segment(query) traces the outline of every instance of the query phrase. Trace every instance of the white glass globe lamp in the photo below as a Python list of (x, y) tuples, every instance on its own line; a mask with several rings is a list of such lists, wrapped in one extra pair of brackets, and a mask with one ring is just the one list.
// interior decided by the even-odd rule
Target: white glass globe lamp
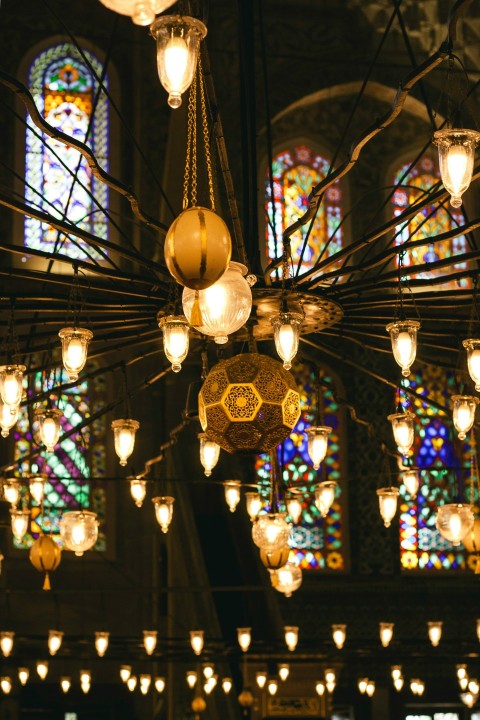
[(166, 357), (172, 365), (172, 371), (178, 373), (181, 369), (181, 364), (187, 356), (189, 348), (189, 325), (186, 317), (182, 315), (167, 315), (159, 318), (158, 325), (162, 329), (163, 337), (163, 346)]
[(274, 332), (274, 340), (277, 353), (283, 362), (283, 366), (286, 370), (290, 370), (292, 361), (296, 356), (298, 349), (300, 333), (300, 328), (303, 318), (300, 313), (290, 312), (281, 312), (270, 319)]
[(462, 204), (461, 196), (468, 189), (472, 177), (476, 145), (480, 140), (480, 132), (466, 129), (447, 128), (435, 131), (433, 142), (437, 145), (439, 156), (439, 163), (442, 182), (451, 197), (450, 202), (452, 207), (459, 208)]
[(309, 456), (312, 461), (315, 470), (318, 470), (326, 455), (328, 447), (328, 435), (332, 432), (332, 428), (327, 426), (312, 426), (306, 429), (307, 439), (307, 447)]
[(440, 506), (437, 510), (436, 527), (440, 534), (447, 540), (453, 543), (454, 546), (458, 546), (469, 532), (472, 530), (474, 522), (474, 514), (471, 505), (465, 504), (457, 504), (453, 503)]
[(385, 487), (383, 488), (377, 489), (377, 494), (379, 502), (379, 508), (381, 516), (384, 522), (385, 527), (389, 528), (396, 512), (399, 493), (398, 488), (392, 487)]
[(73, 551), (76, 556), (82, 556), (84, 552), (90, 550), (95, 544), (98, 538), (98, 525), (97, 514), (93, 512), (85, 510), (79, 511), (69, 511), (63, 514), (59, 524), (60, 530), (60, 535), (66, 549)]
[(397, 363), (402, 369), (402, 375), (407, 378), (410, 373), (410, 369), (416, 357), (417, 345), (417, 334), (421, 322), (410, 320), (391, 322), (386, 326), (386, 330), (390, 335), (394, 358)]
[(154, 504), (155, 515), (162, 532), (165, 534), (167, 533), (173, 516), (173, 504), (175, 500), (172, 496), (159, 496), (151, 499)]
[(286, 513), (269, 513), (257, 517), (252, 526), (252, 536), (254, 543), (268, 554), (273, 553), (287, 545), (291, 526), (286, 520)]
[(388, 419), (391, 423), (395, 442), (402, 455), (406, 455), (409, 453), (414, 441), (414, 423), (415, 415), (408, 411), (406, 412), (395, 413), (388, 416)]
[(115, 451), (119, 459), (121, 466), (126, 466), (128, 458), (130, 457), (134, 450), (136, 433), (140, 426), (138, 421), (131, 419), (119, 419), (112, 421), (111, 426), (114, 433), (114, 437)]
[(469, 374), (475, 385), (475, 390), (480, 392), (480, 339), (466, 339), (462, 343), (467, 352), (467, 362)]
[(93, 337), (93, 333), (89, 330), (84, 328), (67, 327), (60, 330), (59, 334), (62, 344), (62, 359), (69, 381), (73, 382), (77, 380), (81, 371), (84, 367), (87, 359), (88, 350), (88, 346)]
[(39, 433), (41, 441), (46, 447), (47, 452), (53, 452), (54, 449), (59, 440), (61, 428), (61, 419), (63, 415), (61, 410), (53, 408), (38, 408), (35, 413), (35, 417), (39, 424)]
[(453, 420), (454, 426), (458, 433), (459, 440), (465, 440), (467, 432), (469, 432), (473, 426), (475, 418), (475, 414), (476, 408), (479, 402), (479, 399), (473, 396), (459, 395), (455, 395), (451, 397), (453, 404)]
[[(246, 322), (250, 315), (252, 304), (252, 294), (249, 282), (245, 278), (247, 267), (238, 262), (230, 262), (227, 269), (220, 279), (207, 289), (198, 291), (198, 298), (202, 321), (202, 326), (195, 325), (196, 330), (204, 334), (213, 337), (217, 344), (227, 344), (228, 336), (240, 329)], [(191, 324), (193, 306), (196, 298), (196, 292), (189, 288), (184, 288), (182, 296), (183, 311)]]

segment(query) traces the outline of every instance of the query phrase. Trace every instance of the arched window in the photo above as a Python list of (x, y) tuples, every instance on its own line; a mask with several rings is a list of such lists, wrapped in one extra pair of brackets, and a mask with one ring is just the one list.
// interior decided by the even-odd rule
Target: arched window
[[(299, 523), (293, 526), (290, 536), (291, 559), (295, 560), (302, 569), (321, 569), (340, 571), (345, 569), (345, 554), (342, 529), (343, 525), (340, 448), (340, 417), (339, 408), (331, 390), (322, 388), (323, 400), (322, 423), (331, 427), (333, 431), (330, 435), (327, 455), (319, 471), (314, 470), (308, 454), (306, 430), (315, 422), (315, 408), (311, 403), (316, 394), (317, 377), (325, 384), (331, 386), (333, 380), (327, 372), (302, 363), (295, 375), (301, 398), (301, 416), (294, 430), (278, 451), (279, 464), (283, 469), (283, 480), (289, 487), (301, 492), (303, 499), (303, 512)], [(335, 501), (326, 518), (322, 518), (314, 502), (314, 488), (320, 482), (327, 479), (337, 481)], [(270, 457), (266, 455), (259, 455), (256, 461), (256, 469), (260, 490), (268, 503), (271, 472)]]
[[(265, 180), (266, 244), (267, 257), (269, 261), (282, 256), (282, 232), (304, 214), (308, 207), (308, 197), (313, 187), (326, 177), (330, 168), (330, 162), (304, 143), (281, 151), (273, 157), (273, 179), (274, 210), (272, 214), (270, 175), (267, 168)], [(312, 269), (319, 259), (333, 255), (343, 246), (342, 209), (342, 194), (340, 186), (337, 181), (327, 191), (319, 209), (302, 258), (300, 274)], [(309, 224), (291, 236), (291, 247), (293, 263), (298, 265)]]
[[(458, 495), (469, 503), (469, 462), (471, 450), (468, 438), (463, 443), (452, 435), (451, 424), (445, 412), (436, 409), (419, 398), (409, 399), (402, 397), (405, 405), (409, 405), (417, 417), (412, 465), (421, 469), (421, 479), (419, 491), (415, 500), (410, 497), (404, 487), (400, 484), (400, 544), (401, 564), (402, 570), (438, 570), (476, 568), (476, 557), (470, 557), (462, 545), (455, 547), (441, 536), (435, 526), (437, 506), (456, 501)], [(445, 407), (451, 407), (451, 397), (457, 390), (454, 374), (432, 366), (426, 367), (403, 381), (404, 385), (420, 395), (432, 398)]]
[[(108, 170), (108, 131), (109, 127), (107, 99), (91, 69), (74, 46), (68, 43), (60, 43), (40, 52), (31, 65), (28, 76), (28, 85), (40, 113), (51, 126), (87, 144), (92, 150), (104, 170)], [(42, 134), (28, 117), (26, 137), (25, 174), (25, 194), (26, 202), (59, 219), (67, 221), (102, 238), (107, 238), (108, 229), (104, 210), (108, 209), (108, 187), (94, 177), (83, 156), (74, 149)], [(50, 252), (58, 251), (74, 259), (102, 259), (100, 253), (80, 240), (66, 237), (49, 225), (26, 216), (24, 228), (24, 247)], [(102, 74), (102, 66), (92, 53), (85, 50), (84, 53), (99, 78)], [(108, 77), (104, 76), (103, 84), (108, 87)]]
[[(395, 174), (393, 183), (397, 186), (392, 199), (394, 217), (398, 216), (414, 203), (422, 199), (435, 186), (439, 187), (440, 175), (437, 157), (425, 156), (410, 171), (408, 163), (403, 165)], [(416, 215), (406, 222), (397, 226), (395, 230), (395, 241), (396, 245), (433, 237), (462, 225), (464, 221), (461, 211), (453, 208), (445, 202), (444, 206), (427, 205)], [(462, 235), (453, 239), (435, 243), (427, 242), (423, 245), (406, 250), (403, 260), (403, 266), (411, 269), (410, 276), (420, 279), (440, 277), (453, 271), (452, 267), (445, 269), (432, 269), (418, 273), (414, 273), (414, 266), (426, 264), (464, 253), (466, 249), (466, 237)], [(457, 281), (442, 283), (442, 289), (463, 287), (467, 287), (469, 283), (468, 278)], [(466, 267), (466, 263), (458, 263), (453, 267), (462, 270)]]

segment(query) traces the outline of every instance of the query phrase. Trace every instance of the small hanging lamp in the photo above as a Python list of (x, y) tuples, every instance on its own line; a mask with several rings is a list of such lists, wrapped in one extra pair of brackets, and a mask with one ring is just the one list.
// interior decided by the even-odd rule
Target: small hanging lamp
[(147, 694), (150, 688), (151, 684), (151, 675), (147, 674), (140, 674), (139, 679), (139, 685), (140, 691), (143, 695)]
[(143, 641), (146, 654), (150, 656), (154, 653), (157, 643), (158, 632), (154, 630), (143, 630)]
[(99, 657), (104, 657), (105, 654), (108, 648), (110, 632), (98, 631), (95, 634), (95, 648)]
[(157, 676), (154, 680), (154, 686), (156, 691), (160, 694), (164, 692), (166, 685), (166, 680), (164, 677)]
[(301, 568), (294, 562), (288, 561), (280, 568), (273, 570), (269, 570), (272, 587), (277, 591), (283, 593), (286, 598), (291, 597), (293, 593), (301, 586), (303, 579), (303, 574)]
[(433, 647), (437, 647), (439, 645), (442, 634), (442, 629), (443, 623), (440, 621), (430, 621), (427, 623), (428, 629), (428, 636), (431, 643)]
[(437, 507), (436, 527), (440, 534), (447, 540), (453, 543), (454, 546), (458, 546), (469, 532), (473, 529), (474, 523), (474, 514), (471, 505), (465, 504), (457, 504), (453, 503)]
[(187, 318), (183, 315), (173, 315), (161, 316), (160, 313), (157, 317), (158, 324), (162, 331), (163, 335), (163, 347), (166, 357), (172, 365), (172, 371), (178, 373), (181, 369), (181, 365), (187, 356), (189, 348), (189, 327)]
[(20, 497), (20, 484), (16, 478), (8, 478), (4, 480), (2, 488), (4, 500), (8, 502), (14, 507), (18, 504)]
[(29, 554), (29, 558), (34, 567), (39, 571), (45, 573), (43, 590), (51, 590), (49, 574), (56, 570), (61, 560), (61, 547), (48, 535), (40, 535), (31, 546)]
[(328, 692), (332, 694), (336, 686), (336, 674), (334, 668), (327, 668), (325, 671), (325, 684)]
[(163, 533), (167, 534), (173, 515), (173, 504), (175, 500), (172, 496), (159, 496), (151, 499), (154, 504), (155, 514), (158, 523)]
[(130, 492), (131, 496), (134, 501), (136, 506), (140, 508), (143, 504), (143, 502), (146, 496), (146, 480), (141, 478), (130, 478), (129, 481), (130, 488)]
[(420, 480), (419, 479), (419, 472), (418, 468), (412, 468), (414, 467), (405, 469), (402, 473), (402, 481), (405, 488), (412, 499), (416, 497), (418, 492)]
[(347, 626), (344, 624), (333, 624), (332, 627), (332, 635), (333, 641), (337, 649), (342, 649), (345, 643), (346, 637), (346, 630)]
[(301, 498), (296, 494), (292, 494), (286, 498), (286, 506), (288, 514), (291, 518), (294, 524), (298, 524), (302, 515), (303, 509)]
[(251, 628), (247, 627), (243, 627), (241, 628), (237, 628), (237, 637), (238, 643), (243, 652), (247, 652), (250, 646), (251, 642)]
[(98, 538), (98, 530), (99, 524), (96, 513), (84, 509), (79, 511), (69, 511), (64, 513), (59, 523), (60, 535), (66, 549), (74, 552), (76, 556), (82, 556), (83, 553), (93, 548)]
[(4, 657), (9, 657), (13, 649), (15, 633), (10, 631), (4, 631), (0, 633), (0, 648)]
[(111, 422), (111, 427), (114, 433), (115, 450), (122, 466), (126, 466), (128, 458), (130, 457), (134, 449), (136, 433), (140, 426), (138, 421), (131, 419), (118, 419)]
[(42, 473), (36, 473), (29, 476), (29, 492), (31, 497), (37, 505), (41, 505), (43, 501), (44, 497), (45, 489), (45, 485), (48, 479), (46, 474)]
[(200, 460), (205, 472), (204, 473), (206, 477), (210, 477), (214, 468), (218, 462), (220, 453), (220, 447), (216, 442), (209, 440), (206, 434), (202, 432), (197, 436), (200, 441)]
[(133, 675), (130, 675), (126, 682), (128, 690), (133, 693), (137, 685), (137, 677)]
[(58, 651), (62, 645), (63, 637), (64, 633), (60, 631), (54, 630), (50, 630), (48, 637), (48, 648), (50, 655), (54, 656)]
[(261, 690), (265, 687), (267, 679), (267, 674), (265, 671), (261, 670), (256, 672), (256, 681), (257, 685)]
[(409, 376), (411, 366), (415, 360), (417, 348), (417, 333), (420, 326), (420, 322), (412, 320), (405, 320), (390, 323), (386, 326), (386, 330), (390, 335), (394, 358), (397, 363), (402, 369), (402, 374), (405, 378)]
[(361, 694), (365, 694), (366, 692), (367, 685), (369, 681), (368, 678), (359, 678), (357, 684), (359, 691)]
[(315, 685), (315, 690), (317, 694), (321, 697), (325, 694), (325, 685), (324, 681), (317, 681)]
[(310, 426), (306, 431), (308, 442), (308, 453), (313, 464), (315, 470), (318, 470), (326, 455), (328, 447), (328, 435), (332, 432), (332, 428), (327, 426)]
[(315, 487), (315, 505), (323, 517), (326, 517), (334, 502), (337, 483), (334, 481), (327, 480), (320, 483)]
[(278, 665), (278, 674), (281, 680), (284, 682), (286, 681), (289, 675), (290, 670), (289, 669), (290, 667), (288, 663), (282, 663)]
[(268, 693), (272, 696), (276, 694), (278, 690), (278, 682), (276, 678), (269, 678), (267, 682), (267, 689)]
[(8, 676), (2, 676), (0, 679), (0, 688), (4, 694), (9, 695), (12, 689), (12, 681), (10, 677)]
[(386, 622), (379, 622), (379, 630), (380, 640), (383, 647), (388, 647), (393, 637), (394, 623)]
[(68, 693), (71, 687), (71, 678), (68, 676), (62, 676), (60, 679), (60, 683), (61, 689), (64, 694)]
[(18, 543), (21, 543), (29, 528), (30, 518), (30, 510), (26, 509), (21, 509), (11, 508), (10, 510), (12, 534)]
[(53, 408), (38, 408), (35, 412), (35, 417), (39, 424), (39, 433), (41, 441), (46, 447), (47, 452), (53, 452), (54, 449), (59, 440), (61, 428), (61, 424), (60, 424), (63, 414), (61, 410)]
[(86, 363), (88, 351), (88, 346), (93, 337), (93, 333), (88, 329), (77, 327), (65, 327), (58, 332), (62, 345), (62, 359), (69, 381), (73, 382), (78, 380), (79, 375)]
[(475, 390), (480, 392), (480, 339), (466, 339), (462, 343), (467, 352), (467, 362), (469, 374), (472, 380), (475, 384)]
[(186, 672), (186, 680), (188, 685), (190, 689), (194, 688), (197, 681), (197, 672), (191, 670)]
[(20, 404), (23, 394), (23, 375), (26, 369), (25, 365), (5, 365), (0, 367), (0, 396), (3, 403), (13, 409), (14, 413)]
[(37, 673), (41, 680), (45, 680), (47, 676), (49, 668), (49, 666), (48, 661), (37, 661), (36, 665), (36, 669)]
[(409, 453), (414, 441), (414, 423), (415, 415), (409, 411), (404, 412), (400, 412), (389, 415), (387, 419), (391, 422), (394, 438), (398, 448), (402, 455), (406, 455)]
[(289, 651), (293, 652), (295, 650), (298, 643), (299, 632), (299, 628), (296, 626), (284, 626), (284, 632), (285, 642)]
[(261, 549), (260, 552), (260, 558), (263, 565), (269, 570), (278, 570), (287, 565), (290, 554), (290, 547), (287, 545), (272, 553), (268, 553)]
[(399, 489), (395, 487), (384, 487), (376, 490), (379, 502), (379, 508), (381, 516), (384, 522), (385, 527), (389, 528), (396, 512), (399, 493)]
[(439, 163), (442, 183), (451, 196), (450, 203), (454, 208), (459, 208), (462, 204), (461, 196), (469, 187), (473, 172), (475, 149), (480, 140), (480, 132), (467, 129), (457, 129), (449, 127), (435, 132), (433, 142), (437, 145), (439, 156)]
[(257, 492), (246, 492), (245, 495), (247, 513), (249, 514), (251, 521), (255, 520), (263, 506), (263, 502), (259, 493)]
[(466, 437), (467, 432), (469, 432), (473, 426), (475, 419), (475, 414), (476, 408), (479, 402), (479, 399), (473, 396), (461, 395), (455, 395), (451, 398), (453, 405), (453, 421), (455, 429), (457, 430), (459, 439), (463, 441)]
[(26, 667), (19, 667), (18, 670), (18, 675), (19, 681), (22, 686), (25, 686), (28, 681), (30, 673), (28, 668)]
[(257, 517), (252, 526), (252, 537), (255, 544), (261, 549), (268, 553), (276, 552), (287, 545), (291, 526), (286, 520), (286, 513), (269, 513)]
[(222, 679), (222, 688), (224, 692), (224, 693), (228, 695), (232, 689), (233, 685), (233, 683), (232, 678), (226, 677)]
[(6, 404), (0, 401), (0, 418), (1, 436), (5, 438), (9, 436), (9, 431), (14, 427), (18, 420), (19, 414), (19, 405), (15, 406), (6, 405)]
[(295, 357), (298, 351), (301, 324), (303, 320), (303, 315), (286, 310), (272, 317), (270, 321), (273, 327), (275, 345), (277, 353), (283, 361), (283, 366), (286, 370), (290, 370), (292, 361)]
[(204, 645), (204, 630), (190, 630), (190, 641), (193, 652), (198, 656), (201, 655)]
[(130, 16), (134, 24), (142, 26), (146, 26), (151, 24), (155, 20), (155, 16), (163, 12), (174, 4), (175, 0), (99, 0), (103, 5), (109, 9), (114, 11), (122, 15)]
[(228, 480), (223, 483), (224, 487), (225, 499), (231, 513), (234, 513), (236, 509), (240, 500), (241, 481), (237, 480)]
[(129, 677), (131, 676), (132, 672), (132, 667), (129, 665), (121, 665), (120, 670), (120, 677), (122, 682), (126, 683)]

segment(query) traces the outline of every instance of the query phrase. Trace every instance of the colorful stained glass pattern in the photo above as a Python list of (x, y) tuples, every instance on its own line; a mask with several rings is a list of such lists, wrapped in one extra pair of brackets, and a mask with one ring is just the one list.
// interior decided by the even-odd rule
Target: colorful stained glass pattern
[[(467, 440), (463, 443), (453, 436), (450, 419), (445, 412), (436, 409), (419, 398), (412, 400), (402, 393), (400, 398), (416, 415), (415, 440), (411, 462), (421, 469), (419, 493), (414, 501), (400, 484), (400, 549), (402, 570), (439, 570), (475, 568), (475, 558), (469, 558), (463, 546), (455, 547), (441, 536), (435, 526), (437, 506), (456, 501), (458, 496), (470, 501), (468, 493), (470, 446)], [(419, 395), (428, 397), (446, 408), (451, 408), (451, 395), (455, 394), (457, 388), (454, 374), (432, 366), (426, 366), (423, 370), (402, 381), (404, 386), (416, 391)], [(457, 468), (450, 471), (444, 468)]]
[[(108, 171), (108, 107), (105, 93), (99, 90), (99, 85), (92, 71), (81, 57), (75, 47), (67, 43), (61, 43), (41, 52), (34, 61), (29, 72), (28, 85), (40, 113), (52, 127), (88, 145), (104, 170)], [(108, 187), (94, 177), (83, 156), (76, 150), (41, 133), (27, 116), (25, 186), (25, 202), (61, 220), (65, 220), (101, 238), (108, 238), (108, 229), (105, 214), (101, 208), (108, 209)], [(93, 247), (81, 240), (63, 235), (50, 225), (26, 216), (24, 230), (24, 243), (26, 247), (47, 252), (58, 252), (74, 259), (102, 259), (101, 254)], [(102, 76), (102, 66), (90, 52), (84, 51), (97, 76)], [(108, 88), (108, 78), (104, 77), (103, 84)]]
[[(398, 246), (406, 243), (406, 251), (403, 258), (403, 265), (410, 277), (421, 279), (440, 277), (445, 273), (440, 269), (430, 269), (423, 272), (414, 273), (414, 266), (423, 265), (464, 253), (466, 249), (466, 239), (464, 234), (454, 239), (433, 243), (427, 241), (431, 238), (460, 226), (464, 223), (463, 214), (457, 209), (453, 209), (446, 201), (444, 206), (438, 208), (434, 205), (426, 205), (422, 211), (406, 222), (397, 226), (395, 230), (395, 244)], [(409, 164), (404, 165), (395, 173), (394, 182), (397, 187), (393, 196), (393, 213), (395, 218), (427, 193), (440, 188), (441, 184), (437, 157), (424, 156), (413, 169), (409, 170)], [(464, 287), (469, 287), (468, 278), (442, 283), (442, 289)], [(425, 239), (425, 244), (412, 248), (408, 248), (409, 241), (415, 241)], [(458, 270), (467, 268), (465, 262), (453, 266)], [(448, 273), (453, 271), (451, 266), (444, 271)]]
[[(43, 509), (31, 499), (31, 531), (20, 547), (28, 547), (41, 532), (47, 532), (59, 536), (59, 522), (62, 512), (82, 508), (96, 511), (100, 522), (99, 535), (96, 550), (106, 549), (106, 527), (105, 523), (106, 495), (105, 483), (101, 481), (105, 474), (105, 445), (106, 423), (103, 415), (90, 426), (60, 441), (53, 453), (43, 452), (32, 464), (32, 472), (45, 472), (48, 478), (45, 490)], [(51, 401), (64, 413), (61, 422), (61, 434), (68, 433), (105, 402), (105, 389), (104, 380), (101, 376), (94, 379), (90, 385), (88, 381), (80, 382), (76, 387), (63, 390), (60, 395), (52, 392)], [(27, 408), (23, 407), (15, 431), (15, 449), (14, 456), (22, 475), (29, 474), (29, 464), (21, 459), (27, 457), (35, 446), (37, 427), (33, 421), (33, 439)], [(29, 395), (33, 397), (45, 391), (45, 376), (40, 372), (35, 375), (28, 391)], [(62, 369), (58, 380), (59, 384), (69, 382)]]
[[(266, 231), (266, 241), (267, 255), (269, 260), (282, 256), (282, 237), (283, 231), (302, 216), (308, 208), (308, 196), (312, 189), (329, 173), (330, 162), (306, 145), (300, 145), (278, 153), (273, 160), (273, 176), (274, 212), (272, 213), (271, 191), (269, 173), (267, 169), (265, 185)], [(339, 251), (343, 246), (342, 209), (342, 195), (340, 186), (338, 182), (328, 189), (318, 211), (301, 263), (300, 274), (312, 269), (317, 261), (324, 256), (328, 257)], [(303, 245), (308, 230), (307, 226), (300, 231), (293, 234), (291, 238), (291, 249), (294, 266), (299, 264)]]
[[(342, 539), (341, 471), (339, 441), (339, 408), (330, 390), (323, 391), (323, 424), (330, 426), (333, 430), (329, 437), (329, 447), (323, 470), (315, 471), (308, 454), (306, 430), (315, 422), (315, 407), (311, 405), (316, 393), (316, 375), (314, 369), (304, 364), (295, 376), (301, 397), (302, 414), (290, 437), (278, 448), (278, 461), (283, 470), (283, 483), (303, 496), (303, 512), (299, 523), (293, 526), (290, 536), (291, 558), (297, 562), (302, 569), (326, 569), (334, 571), (344, 570), (345, 566)], [(334, 503), (326, 518), (322, 518), (314, 502), (314, 491), (316, 484), (325, 479), (335, 480), (338, 484)], [(260, 491), (265, 499), (269, 501), (271, 469), (270, 456), (260, 454), (255, 461)], [(320, 370), (320, 380), (330, 384), (332, 380), (328, 373)]]

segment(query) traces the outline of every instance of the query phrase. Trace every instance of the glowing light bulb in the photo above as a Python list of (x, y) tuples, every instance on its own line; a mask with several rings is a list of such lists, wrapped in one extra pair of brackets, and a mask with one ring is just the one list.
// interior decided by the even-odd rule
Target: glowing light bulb
[(207, 680), (211, 678), (214, 674), (214, 666), (209, 663), (205, 663), (203, 667), (203, 672), (204, 676)]
[(227, 678), (223, 678), (222, 683), (222, 688), (225, 694), (229, 694), (233, 686), (233, 683), (231, 678), (225, 677)]
[(267, 683), (267, 689), (269, 694), (273, 696), (277, 693), (278, 689), (278, 681), (274, 678), (270, 678)]
[(144, 645), (145, 650), (148, 656), (152, 655), (155, 649), (157, 642), (158, 631), (150, 631), (146, 630), (148, 631), (143, 631)]
[(147, 694), (150, 688), (151, 682), (151, 676), (147, 674), (141, 674), (139, 677), (139, 683), (140, 691), (143, 695)]
[(0, 367), (0, 396), (3, 403), (15, 410), (22, 400), (23, 390), (23, 377), (26, 367), (22, 365), (8, 365)]
[(154, 685), (155, 689), (158, 693), (162, 693), (165, 689), (166, 685), (166, 681), (164, 677), (157, 676), (154, 680)]
[(390, 323), (385, 327), (390, 336), (394, 358), (397, 363), (402, 369), (402, 375), (407, 378), (410, 373), (410, 368), (415, 360), (417, 349), (417, 333), (420, 326), (419, 321), (406, 320)]
[(260, 689), (264, 689), (267, 679), (267, 673), (264, 671), (257, 671), (256, 674), (256, 681), (257, 685)]
[(29, 527), (30, 517), (30, 510), (18, 510), (13, 508), (10, 509), (12, 533), (16, 540), (20, 543), (23, 539), (27, 532)]
[(388, 419), (391, 423), (395, 441), (399, 450), (403, 455), (407, 455), (409, 452), (414, 440), (414, 428), (413, 421), (415, 416), (410, 412), (408, 411), (404, 413), (395, 413), (388, 416)]
[(170, 315), (166, 316), (157, 316), (159, 326), (162, 330), (163, 336), (163, 346), (166, 357), (172, 364), (172, 368), (173, 372), (179, 372), (181, 369), (181, 364), (188, 354), (189, 344), (189, 326), (186, 317), (182, 315)]
[(125, 466), (134, 449), (135, 443), (136, 433), (140, 426), (138, 421), (131, 419), (119, 419), (111, 422), (111, 427), (114, 433), (115, 452), (119, 458), (120, 465)]
[(200, 441), (200, 460), (203, 467), (205, 476), (210, 477), (213, 469), (218, 462), (220, 451), (220, 446), (216, 443), (208, 439), (205, 433), (199, 433), (198, 437)]
[(471, 396), (465, 396), (455, 395), (452, 396), (453, 408), (453, 422), (455, 427), (458, 432), (458, 436), (460, 440), (464, 440), (466, 437), (466, 433), (473, 427), (475, 416), (476, 407), (479, 402), (478, 398)]
[(0, 678), (0, 687), (2, 691), (4, 694), (8, 694), (11, 692), (12, 688), (12, 682), (10, 677), (6, 676)]
[(240, 500), (241, 481), (235, 480), (231, 480), (224, 482), (225, 499), (230, 511), (231, 512), (235, 512), (237, 506)]
[(48, 662), (46, 661), (38, 661), (36, 664), (36, 669), (39, 676), (41, 680), (45, 680), (46, 677), (48, 673)]
[(130, 675), (126, 682), (129, 691), (132, 692), (135, 690), (137, 684), (137, 680), (136, 676)]
[(294, 626), (285, 626), (284, 629), (285, 642), (289, 650), (293, 652), (297, 646), (298, 640), (298, 627)]
[(322, 426), (312, 426), (306, 430), (308, 442), (308, 453), (313, 464), (315, 470), (319, 469), (321, 463), (324, 459), (326, 455), (328, 447), (328, 436), (332, 431), (332, 427)]
[(169, 496), (164, 496), (162, 497), (158, 497), (152, 498), (152, 502), (154, 503), (155, 513), (157, 521), (163, 533), (167, 533), (173, 516), (173, 508), (174, 498)]
[(283, 663), (278, 665), (278, 674), (280, 678), (282, 681), (286, 681), (289, 675), (289, 664), (285, 663)]
[(146, 480), (139, 478), (130, 478), (130, 492), (131, 496), (135, 503), (136, 507), (142, 507), (143, 502), (146, 496)]
[(122, 681), (122, 682), (126, 683), (130, 676), (132, 671), (132, 667), (128, 665), (122, 665), (120, 668), (120, 677)]
[(288, 513), (292, 519), (292, 520), (296, 525), (300, 520), (303, 509), (302, 502), (295, 496), (290, 496), (286, 501), (286, 505)]
[(332, 625), (332, 635), (334, 643), (338, 649), (342, 649), (344, 645), (346, 638), (346, 624), (340, 624), (338, 625)]
[(180, 37), (171, 37), (166, 46), (165, 51), (165, 70), (170, 88), (171, 88), (168, 100), (168, 104), (173, 108), (178, 108), (181, 104), (181, 89), (184, 84), (184, 79), (188, 63), (188, 48), (184, 39)]
[(428, 623), (428, 635), (431, 643), (433, 647), (437, 647), (439, 645), (442, 634), (442, 629), (443, 623), (439, 621), (432, 621)]
[(399, 492), (398, 488), (390, 487), (382, 488), (377, 490), (377, 494), (379, 502), (379, 508), (381, 516), (384, 521), (385, 527), (390, 527), (391, 522), (395, 515), (397, 507), (397, 503)]
[(86, 362), (89, 343), (93, 337), (93, 333), (87, 329), (67, 327), (59, 331), (59, 336), (62, 342), (62, 357), (64, 366), (70, 381), (76, 381)]
[(32, 498), (37, 504), (37, 505), (41, 505), (44, 497), (44, 490), (47, 477), (46, 475), (41, 474), (39, 475), (32, 475), (29, 479), (29, 491)]
[(14, 642), (14, 638), (15, 634), (14, 632), (5, 631), (0, 633), (0, 648), (4, 657), (9, 657), (12, 651)]
[(419, 488), (419, 473), (417, 469), (406, 469), (402, 474), (402, 481), (405, 488), (413, 500), (416, 496)]
[(257, 492), (246, 492), (245, 495), (246, 505), (247, 511), (251, 519), (254, 520), (258, 515), (263, 506), (263, 503), (260, 494)]
[(192, 649), (197, 656), (201, 654), (204, 646), (204, 630), (191, 630), (190, 633), (190, 641)]
[(61, 647), (63, 639), (63, 632), (58, 631), (54, 630), (50, 630), (48, 638), (48, 647), (50, 655), (55, 655)]
[(402, 677), (402, 666), (398, 665), (397, 665), (391, 667), (391, 672), (392, 680), (396, 681), (395, 680)]
[(197, 672), (193, 671), (187, 671), (186, 676), (187, 683), (189, 687), (189, 688), (193, 689), (197, 681)]
[(99, 657), (103, 657), (108, 649), (109, 641), (109, 632), (102, 632), (98, 631), (100, 632), (95, 632), (95, 646), (97, 653)]
[(480, 133), (476, 131), (465, 129), (445, 128), (434, 133), (434, 143), (438, 146), (440, 171), (444, 187), (451, 195), (450, 204), (457, 209), (462, 203), (461, 195), (466, 191), (470, 184), (473, 170), (475, 148), (480, 139)]
[(281, 312), (280, 314), (271, 318), (271, 323), (274, 329), (274, 339), (277, 352), (279, 356), (283, 361), (283, 367), (288, 371), (291, 367), (291, 363), (296, 355), (298, 350), (300, 327), (303, 318), (302, 314), (290, 312)]
[(380, 640), (383, 647), (387, 647), (390, 643), (393, 637), (394, 623), (380, 622), (379, 626)]
[(26, 667), (19, 667), (18, 670), (18, 675), (19, 681), (22, 686), (25, 686), (28, 681), (29, 677), (29, 669)]
[(337, 483), (334, 481), (323, 481), (316, 486), (315, 491), (315, 504), (323, 518), (327, 515), (334, 502)]
[(60, 684), (62, 691), (64, 694), (68, 693), (71, 687), (71, 678), (66, 676), (64, 676), (60, 678)]
[(247, 652), (250, 646), (251, 642), (251, 628), (237, 628), (237, 637), (239, 645), (243, 652)]
[(322, 681), (318, 681), (315, 686), (315, 689), (317, 693), (319, 696), (323, 696), (325, 693), (325, 683)]
[(1, 434), (4, 438), (8, 437), (10, 429), (12, 429), (18, 420), (19, 412), (19, 405), (14, 406), (10, 405), (0, 402), (0, 426), (2, 430)]
[(375, 691), (375, 682), (372, 680), (368, 680), (365, 691), (368, 697), (372, 697)]

